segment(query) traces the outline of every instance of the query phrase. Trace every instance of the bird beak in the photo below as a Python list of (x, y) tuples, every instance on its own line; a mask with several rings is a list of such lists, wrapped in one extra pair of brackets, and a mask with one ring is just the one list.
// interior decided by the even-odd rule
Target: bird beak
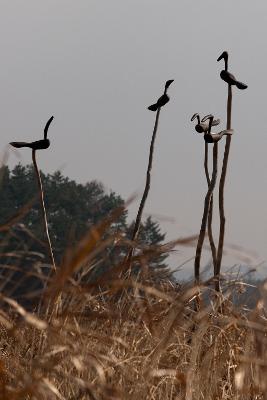
[(224, 59), (227, 57), (228, 53), (225, 51), (218, 57), (217, 61), (221, 61), (219, 60)]

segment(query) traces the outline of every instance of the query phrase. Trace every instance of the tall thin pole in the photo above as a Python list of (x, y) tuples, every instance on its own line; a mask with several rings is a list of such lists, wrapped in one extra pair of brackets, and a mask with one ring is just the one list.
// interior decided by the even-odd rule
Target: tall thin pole
[(195, 280), (198, 284), (200, 280), (200, 263), (203, 245), (207, 226), (208, 215), (209, 211), (211, 197), (216, 183), (217, 173), (218, 150), (218, 143), (216, 142), (213, 146), (213, 168), (211, 180), (208, 189), (206, 196), (205, 195), (204, 208), (200, 232), (196, 249), (195, 262)]
[[(224, 243), (225, 227), (226, 217), (225, 219), (224, 202), (224, 189), (227, 170), (228, 161), (230, 149), (231, 141), (231, 135), (227, 135), (226, 140), (223, 161), (221, 176), (219, 186), (219, 203), (220, 225), (219, 240), (218, 245), (216, 265), (215, 274), (217, 277), (216, 291), (220, 291), (220, 287), (219, 276), (221, 269), (222, 256)], [(232, 86), (228, 83), (228, 89), (227, 112), (227, 124), (226, 129), (231, 129), (232, 100)]]
[[(208, 215), (208, 234), (210, 246), (211, 248), (214, 270), (215, 272), (216, 264), (216, 247), (214, 241), (212, 228), (213, 210), (213, 195), (212, 193), (210, 200), (209, 210)], [(208, 168), (208, 148), (209, 146), (207, 142), (205, 142), (205, 151), (204, 166), (206, 178), (208, 186), (209, 187), (211, 182), (210, 179)]]
[(37, 164), (36, 159), (36, 150), (32, 149), (32, 159), (36, 175), (39, 188), (39, 192), (41, 207), (43, 216), (44, 228), (46, 234), (48, 247), (49, 252), (51, 260), (54, 270), (56, 270), (56, 268), (52, 247), (49, 232), (47, 218), (45, 205), (44, 200), (44, 196), (41, 177)]
[[(146, 175), (146, 182), (142, 198), (139, 207), (134, 227), (133, 232), (131, 237), (131, 241), (134, 242), (137, 238), (139, 233), (141, 222), (143, 212), (150, 188), (151, 178), (151, 173), (153, 160), (154, 146), (158, 127), (161, 108), (162, 107), (159, 107), (156, 114), (153, 132), (151, 141), (150, 145), (149, 158), (147, 170)], [(129, 270), (131, 267), (131, 261), (134, 251), (134, 246), (132, 246), (127, 256), (127, 261), (129, 264)]]

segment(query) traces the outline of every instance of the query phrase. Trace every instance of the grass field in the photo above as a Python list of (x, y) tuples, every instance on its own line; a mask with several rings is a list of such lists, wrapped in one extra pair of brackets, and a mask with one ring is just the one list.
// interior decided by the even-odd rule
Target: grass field
[[(115, 272), (103, 277), (95, 284), (83, 284), (74, 274), (85, 263), (104, 246), (95, 232), (91, 232), (65, 262), (55, 275), (50, 277), (40, 308), (30, 314), (14, 300), (8, 297), (1, 296), (0, 331), (0, 396), (1, 400), (46, 399), (204, 399), (266, 399), (266, 320), (263, 309), (264, 300), (259, 301), (254, 311), (235, 306), (230, 302), (234, 291), (235, 296), (246, 288), (239, 281), (225, 287), (224, 294), (214, 292), (212, 281), (197, 287), (189, 284), (183, 287), (172, 282), (141, 273), (133, 278), (122, 277), (117, 266)], [(261, 292), (264, 298), (264, 285)]]
[[(244, 301), (237, 301), (246, 289), (246, 284), (239, 279), (222, 280), (222, 292), (215, 291), (216, 283), (214, 279), (194, 285), (193, 282), (181, 285), (158, 268), (148, 268), (150, 258), (169, 252), (174, 248), (195, 244), (197, 236), (184, 238), (159, 246), (142, 246), (128, 240), (119, 232), (108, 235), (108, 230), (124, 209), (123, 205), (114, 211), (86, 234), (76, 247), (67, 249), (62, 264), (51, 269), (50, 275), (37, 269), (26, 269), (23, 258), (19, 269), (28, 277), (35, 274), (43, 283), (43, 287), (33, 291), (26, 285), (27, 304), (35, 305), (24, 309), (6, 289), (11, 287), (11, 278), (15, 267), (11, 265), (1, 266), (0, 325), (0, 400), (52, 399), (81, 400), (85, 399), (100, 400), (184, 399), (189, 400), (238, 399), (242, 400), (267, 399), (266, 377), (266, 337), (267, 329), (265, 309), (267, 285), (261, 284), (261, 296), (250, 309)], [(120, 259), (103, 274), (95, 275), (94, 281), (89, 279), (108, 246), (134, 246), (136, 250), (129, 259)], [(17, 217), (1, 228), (8, 233), (12, 224), (17, 222)], [(18, 288), (21, 284), (18, 279), (14, 284)], [(3, 275), (3, 268), (7, 270), (11, 272)]]

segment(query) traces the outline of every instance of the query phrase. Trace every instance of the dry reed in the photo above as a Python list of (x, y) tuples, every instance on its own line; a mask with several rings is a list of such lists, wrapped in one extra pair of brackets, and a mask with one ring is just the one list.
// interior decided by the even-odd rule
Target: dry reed
[[(141, 275), (127, 280), (119, 278), (123, 265), (115, 266), (97, 281), (88, 284), (79, 280), (76, 272), (94, 263), (96, 257), (115, 237), (106, 238), (105, 232), (110, 224), (123, 211), (119, 210), (90, 231), (76, 248), (69, 251), (69, 257), (55, 275), (48, 277), (48, 288), (44, 294), (49, 299), (56, 294), (61, 293), (61, 306), (56, 314), (50, 315), (44, 307), (35, 312), (27, 311), (13, 299), (1, 294), (0, 299), (0, 400), (107, 399), (153, 400), (170, 399), (222, 399), (247, 400), (264, 399), (266, 364), (265, 360), (267, 348), (266, 343), (267, 324), (263, 314), (262, 301), (252, 312), (234, 307), (230, 300), (232, 293), (237, 293), (240, 283), (232, 282), (231, 289), (226, 289), (224, 295), (215, 293), (208, 282), (201, 286), (187, 285), (182, 287), (157, 275)], [(191, 236), (155, 249), (140, 248), (135, 260), (149, 260), (153, 252), (168, 251), (175, 246), (189, 245), (196, 238)], [(200, 290), (206, 300), (196, 313), (193, 303)], [(224, 303), (224, 315), (219, 312), (220, 303)], [(123, 287), (126, 295), (119, 297)], [(263, 302), (266, 297), (263, 289)]]

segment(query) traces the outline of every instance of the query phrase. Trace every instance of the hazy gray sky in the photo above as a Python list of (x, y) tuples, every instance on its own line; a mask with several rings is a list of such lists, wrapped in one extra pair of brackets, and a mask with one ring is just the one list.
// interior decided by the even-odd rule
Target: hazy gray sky
[[(234, 90), (232, 123), (235, 133), (232, 143), (226, 190), (226, 243), (238, 245), (257, 252), (260, 259), (266, 259), (267, 215), (266, 211), (267, 197), (267, 129), (266, 125), (267, 61), (266, 41), (267, 31), (267, 4), (265, 0), (250, 1), (178, 0), (115, 0), (109, 1), (71, 0), (0, 0), (0, 39), (1, 57), (0, 80), (0, 99), (2, 151), (10, 140), (33, 140), (41, 137), (44, 125), (52, 114), (56, 117), (50, 128), (51, 148), (38, 154), (40, 167), (47, 173), (60, 168), (64, 174), (81, 182), (97, 179), (126, 198), (136, 191), (142, 194), (149, 147), (155, 114), (145, 108), (160, 96), (166, 79), (176, 79), (169, 91), (172, 100), (162, 111), (156, 146), (151, 189), (145, 213), (173, 218), (174, 222), (160, 222), (170, 239), (198, 232), (200, 224), (206, 187), (203, 165), (203, 138), (195, 133), (190, 118), (193, 112), (212, 113), (223, 120), (221, 126), (225, 126), (227, 86), (218, 76), (224, 64), (215, 62), (223, 50), (229, 50), (229, 68), (240, 80), (249, 84), (246, 91)], [(22, 163), (30, 163), (31, 152), (21, 150)], [(18, 160), (11, 150), (9, 160), (11, 166)], [(187, 257), (188, 251), (180, 250), (179, 261)], [(133, 216), (137, 206), (137, 201), (131, 208)], [(220, 151), (223, 152), (224, 143), (220, 141)]]

